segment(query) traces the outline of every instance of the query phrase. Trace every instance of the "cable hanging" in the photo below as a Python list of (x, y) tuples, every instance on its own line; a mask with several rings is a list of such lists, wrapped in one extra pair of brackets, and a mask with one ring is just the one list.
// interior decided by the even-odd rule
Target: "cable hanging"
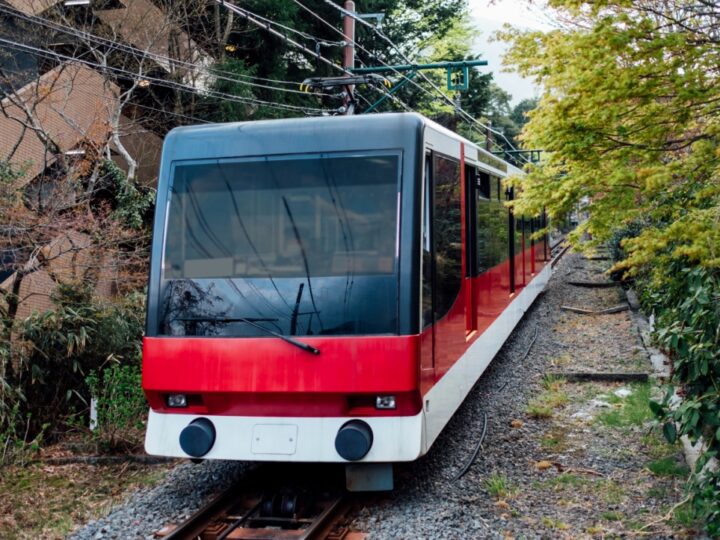
[[(518, 150), (505, 136), (502, 132), (495, 130), (474, 118), (460, 107), (449, 97), (431, 80), (420, 70), (419, 74), (441, 97), (445, 101), (450, 105), (464, 118), (471, 123), (479, 126), (489, 132), (499, 136), (507, 143), (511, 150)], [(354, 13), (347, 10), (330, 0), (322, 0), (327, 4), (343, 14), (352, 18), (370, 29), (397, 51), (400, 56), (409, 64), (413, 63), (402, 50), (387, 36), (375, 26), (366, 21)], [(410, 80), (409, 82), (421, 90), (429, 94), (428, 90), (423, 88), (414, 81)], [(527, 163), (531, 163), (528, 159), (520, 155)], [(381, 62), (385, 67), (392, 68), (388, 64)]]
[[(283, 88), (241, 80), (238, 78), (254, 79), (296, 86), (295, 82), (241, 75), (208, 67), (209, 66), (174, 58), (138, 48), (131, 45), (113, 41), (109, 39), (35, 16), (28, 16), (16, 10), (7, 8), (0, 3), (0, 12), (33, 23), (74, 36), (87, 42), (108, 47), (112, 51), (119, 51), (132, 53), (140, 55), (144, 59), (150, 59), (160, 64), (165, 63), (187, 68), (216, 79), (253, 87), (257, 87), (282, 92), (305, 94), (299, 90)], [(326, 96), (329, 94), (320, 94)]]
[(12, 48), (32, 52), (45, 58), (58, 59), (79, 63), (106, 71), (127, 75), (133, 79), (139, 79), (156, 83), (157, 85), (206, 96), (246, 104), (260, 105), (283, 110), (306, 113), (327, 113), (325, 109), (297, 106), (262, 100), (254, 98), (246, 98), (212, 90), (199, 90), (193, 86), (154, 77), (112, 66), (105, 65), (39, 48), (13, 41), (0, 38), (0, 42)]

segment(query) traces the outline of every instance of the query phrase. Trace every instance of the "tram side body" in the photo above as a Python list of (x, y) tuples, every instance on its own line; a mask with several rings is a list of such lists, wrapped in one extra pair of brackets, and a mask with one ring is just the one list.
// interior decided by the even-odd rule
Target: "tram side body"
[[(455, 134), (414, 113), (356, 117), (290, 120), (183, 128), (171, 132), (165, 141), (159, 184), (148, 301), (148, 327), (143, 346), (143, 387), (150, 405), (145, 447), (148, 453), (163, 456), (259, 461), (381, 463), (413, 460), (425, 454), (546, 283), (550, 273), (547, 242), (530, 240), (531, 227), (514, 222), (502, 205), (506, 195), (498, 180), (513, 171), (512, 167)], [(232, 159), (244, 156), (341, 152), (381, 152), (390, 149), (398, 153), (400, 165), (398, 202), (397, 235), (398, 331), (393, 335), (302, 335), (296, 339), (321, 350), (316, 356), (277, 338), (269, 336), (242, 337), (167, 336), (158, 332), (159, 300), (164, 246), (172, 232), (167, 230), (171, 175), (178, 162)], [(507, 235), (506, 257), (482, 268), (477, 258), (481, 205), (486, 205), (506, 222), (500, 229)], [(435, 242), (437, 223), (429, 226), (443, 199), (445, 216), (458, 216), (453, 231), (460, 234), (460, 249), (452, 242), (457, 255), (451, 278), (441, 272)], [(180, 394), (188, 398), (185, 407), (169, 407), (168, 397)], [(391, 397), (395, 408), (377, 408), (378, 399)], [(477, 191), (489, 180), (492, 185), (485, 197)], [(445, 189), (434, 179), (444, 173)], [(450, 208), (445, 200), (449, 188)], [(199, 444), (187, 440), (198, 436)]]

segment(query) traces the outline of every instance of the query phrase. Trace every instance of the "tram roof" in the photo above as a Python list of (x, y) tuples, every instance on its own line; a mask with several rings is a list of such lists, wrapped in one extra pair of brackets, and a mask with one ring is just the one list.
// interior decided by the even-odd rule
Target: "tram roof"
[[(241, 155), (261, 155), (326, 151), (336, 147), (338, 151), (359, 150), (377, 148), (401, 148), (413, 145), (416, 141), (409, 139), (408, 134), (414, 132), (419, 136), (422, 129), (426, 126), (478, 149), (479, 153), (499, 159), (469, 140), (418, 113), (403, 112), (360, 115), (278, 119), (196, 125), (173, 128), (165, 138), (163, 160), (224, 158), (238, 155), (238, 144), (242, 145)], [(520, 171), (509, 164), (508, 170)]]

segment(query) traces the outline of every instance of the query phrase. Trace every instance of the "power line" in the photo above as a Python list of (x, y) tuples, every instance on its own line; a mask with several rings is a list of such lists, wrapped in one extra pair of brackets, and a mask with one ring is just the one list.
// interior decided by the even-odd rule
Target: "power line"
[[(297, 86), (296, 82), (271, 79), (266, 79), (238, 74), (226, 71), (211, 69), (201, 64), (185, 61), (138, 48), (133, 46), (101, 37), (91, 33), (35, 16), (29, 16), (23, 13), (0, 4), (0, 12), (13, 16), (17, 18), (77, 37), (83, 40), (99, 45), (107, 46), (112, 50), (129, 52), (141, 55), (143, 59), (148, 58), (160, 64), (164, 62), (170, 65), (177, 65), (198, 71), (202, 74), (230, 82), (282, 92), (305, 94), (305, 92), (241, 80), (236, 77), (269, 81), (283, 84)], [(225, 76), (224, 74), (232, 75), (232, 77)], [(329, 96), (329, 94), (320, 94), (324, 96)]]
[(345, 74), (350, 74), (350, 72), (339, 66), (321, 55), (317, 52), (312, 51), (303, 45), (279, 32), (271, 27), (272, 21), (265, 19), (266, 22), (261, 21), (255, 14), (224, 0), (214, 0), (216, 4), (220, 5), (241, 16), (250, 22), (276, 36), (282, 39), (287, 43), (291, 44), (297, 48), (314, 57), (318, 60)]
[[(131, 107), (136, 107), (148, 110), (182, 118), (199, 123), (209, 124), (213, 122), (207, 120), (173, 111), (162, 109), (160, 109), (146, 105), (133, 102)], [(100, 98), (107, 99), (108, 96), (89, 91), (83, 87), (82, 94)], [(9, 73), (17, 75), (23, 75), (23, 72), (13, 70), (3, 69), (4, 73)]]
[[(420, 76), (450, 105), (462, 116), (470, 122), (483, 128), (487, 131), (495, 134), (501, 137), (513, 151), (518, 149), (507, 139), (503, 133), (493, 129), (474, 118), (460, 107), (449, 97), (431, 80), (421, 71), (419, 71)], [(345, 15), (351, 17), (370, 29), (395, 49), (408, 64), (412, 64), (412, 62), (398, 46), (387, 36), (374, 25), (369, 23), (353, 12), (349, 11), (329, 0), (322, 0), (326, 3)], [(429, 91), (423, 88), (411, 79), (410, 83), (429, 94)], [(531, 163), (524, 156), (520, 156), (528, 163)]]
[[(297, 5), (337, 33), (345, 37), (344, 33), (322, 17), (317, 13), (297, 0), (293, 0)], [(380, 89), (383, 93), (399, 104), (407, 111), (413, 111), (410, 107), (400, 99), (392, 94), (389, 93), (383, 89)], [(369, 55), (385, 65), (376, 55), (365, 48), (355, 40), (350, 39), (349, 43), (356, 47), (358, 47)]]
[[(317, 51), (313, 51), (270, 27), (273, 22), (268, 19), (262, 18), (267, 22), (264, 24), (256, 18), (255, 14), (224, 0), (215, 0), (216, 3), (224, 7), (243, 17), (250, 22), (261, 28), (282, 39), (287, 43), (292, 45), (322, 62), (341, 72), (346, 75), (352, 75), (351, 72), (336, 64), (321, 55)], [(391, 98), (396, 99), (392, 94), (388, 94)], [(407, 104), (402, 105), (408, 110)], [(366, 103), (366, 99), (361, 97)]]
[(245, 104), (260, 105), (278, 109), (307, 113), (326, 113), (325, 109), (297, 106), (266, 101), (253, 98), (246, 98), (212, 90), (200, 90), (190, 85), (149, 76), (112, 66), (105, 65), (39, 48), (13, 41), (0, 38), (0, 42), (12, 48), (33, 52), (46, 58), (61, 59), (68, 61), (80, 63), (103, 70), (129, 75), (133, 79), (139, 79), (154, 82), (158, 85), (183, 91)]

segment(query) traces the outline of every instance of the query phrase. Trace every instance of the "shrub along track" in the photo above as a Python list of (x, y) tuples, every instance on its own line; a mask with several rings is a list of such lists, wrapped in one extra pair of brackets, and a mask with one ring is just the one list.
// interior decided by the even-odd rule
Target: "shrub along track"
[[(658, 538), (691, 535), (694, 527), (684, 516), (682, 483), (687, 472), (679, 448), (666, 445), (653, 425), (646, 401), (655, 388), (652, 382), (565, 381), (561, 374), (602, 372), (606, 374), (651, 373), (650, 364), (628, 311), (591, 315), (559, 309), (565, 304), (596, 312), (625, 302), (622, 291), (616, 287), (589, 288), (570, 285), (569, 281), (606, 281), (601, 272), (609, 263), (603, 260), (588, 260), (577, 254), (568, 254), (560, 261), (544, 295), (539, 298), (426, 456), (414, 463), (396, 465), (396, 488), (391, 494), (357, 499), (349, 529), (370, 533), (370, 538), (434, 539), (439, 538), (573, 538), (634, 535)], [(162, 485), (136, 493), (127, 503), (73, 535), (73, 539), (146, 538), (167, 523), (179, 523), (215, 494), (248, 473), (246, 463), (205, 463), (199, 466), (184, 464), (173, 471)], [(484, 430), (486, 434), (478, 455), (463, 476), (455, 480), (476, 449)]]

